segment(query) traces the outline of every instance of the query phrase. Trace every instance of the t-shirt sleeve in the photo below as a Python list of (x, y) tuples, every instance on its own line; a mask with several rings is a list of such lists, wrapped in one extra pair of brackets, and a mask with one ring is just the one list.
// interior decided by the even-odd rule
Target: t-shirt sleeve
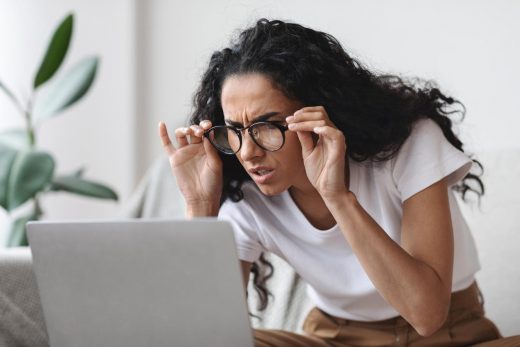
[(401, 193), (401, 201), (403, 202), (410, 197), (446, 177), (449, 187), (453, 185), (465, 177), (470, 170), (473, 162), (467, 155), (456, 148), (447, 140), (438, 124), (430, 119), (421, 119), (414, 124), (412, 132), (402, 146), (397, 155), (393, 160), (392, 173), (397, 190)]
[(256, 224), (255, 219), (248, 207), (243, 201), (236, 203), (227, 199), (221, 207), (219, 212), (218, 219), (229, 221), (232, 225), (239, 259), (249, 262), (255, 262), (260, 256), (260, 255), (265, 249), (261, 243), (258, 234), (258, 228)]

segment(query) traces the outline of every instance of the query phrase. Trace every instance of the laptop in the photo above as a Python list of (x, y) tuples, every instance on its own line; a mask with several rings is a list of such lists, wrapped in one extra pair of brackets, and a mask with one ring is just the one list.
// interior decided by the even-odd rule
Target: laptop
[(204, 347), (254, 347), (242, 277), (231, 226), (228, 222), (207, 218), (191, 220), (149, 220), (77, 222), (31, 222), (27, 224), (28, 238), (32, 253), (35, 273), (51, 347), (133, 346)]

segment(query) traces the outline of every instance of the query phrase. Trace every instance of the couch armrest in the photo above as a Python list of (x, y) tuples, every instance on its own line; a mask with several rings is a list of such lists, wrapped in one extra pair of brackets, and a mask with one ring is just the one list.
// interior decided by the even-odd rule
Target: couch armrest
[(40, 300), (35, 277), (32, 268), (32, 259), (30, 249), (25, 247), (20, 248), (0, 249), (0, 347), (9, 346), (48, 346), (48, 338), (46, 332)]

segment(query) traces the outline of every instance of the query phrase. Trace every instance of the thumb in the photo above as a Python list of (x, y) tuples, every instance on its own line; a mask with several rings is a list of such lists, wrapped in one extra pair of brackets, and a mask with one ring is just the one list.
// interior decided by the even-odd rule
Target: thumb
[(297, 135), (302, 147), (302, 153), (304, 157), (304, 158), (311, 154), (314, 148), (314, 143), (311, 132), (307, 132), (299, 131), (298, 130)]
[(212, 164), (216, 164), (219, 165), (221, 164), (221, 160), (217, 151), (206, 137), (203, 137), (203, 145), (205, 152), (209, 159)]

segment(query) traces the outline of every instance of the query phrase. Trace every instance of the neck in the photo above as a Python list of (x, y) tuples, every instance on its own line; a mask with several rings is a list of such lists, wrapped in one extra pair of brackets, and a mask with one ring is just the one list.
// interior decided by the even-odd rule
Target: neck
[(323, 200), (318, 192), (309, 182), (309, 185), (305, 187), (299, 187), (293, 186), (289, 188), (289, 192), (294, 201), (299, 205), (310, 205), (319, 204), (325, 206)]

